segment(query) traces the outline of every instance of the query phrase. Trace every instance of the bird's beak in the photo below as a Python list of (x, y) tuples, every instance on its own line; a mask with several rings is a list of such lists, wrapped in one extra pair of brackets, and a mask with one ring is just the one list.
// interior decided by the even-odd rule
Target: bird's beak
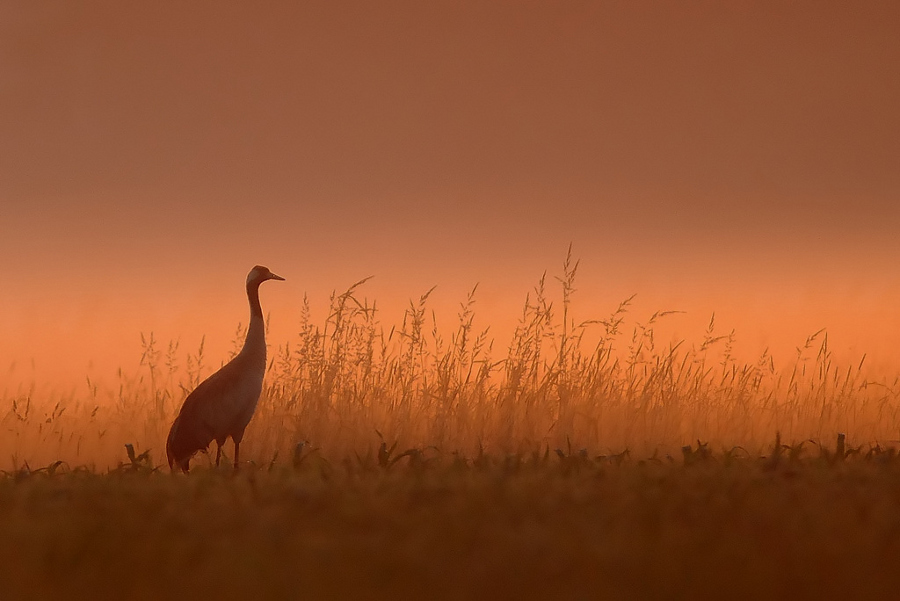
[(270, 276), (269, 279), (280, 280), (278, 281), (283, 281), (286, 279), (282, 277), (270, 272)]

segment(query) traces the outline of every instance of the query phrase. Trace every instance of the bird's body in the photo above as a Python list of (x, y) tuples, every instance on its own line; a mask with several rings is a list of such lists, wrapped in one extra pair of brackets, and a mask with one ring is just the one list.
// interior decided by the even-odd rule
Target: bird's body
[(234, 465), (237, 470), (239, 459), (239, 448), (245, 430), (254, 413), (261, 391), (266, 365), (265, 325), (258, 294), (258, 286), (268, 279), (284, 280), (261, 266), (256, 266), (250, 272), (247, 279), (247, 291), (251, 315), (245, 342), (240, 352), (228, 363), (201, 383), (188, 395), (170, 429), (166, 447), (169, 465), (173, 470), (176, 465), (184, 471), (188, 471), (190, 458), (196, 452), (207, 448), (214, 439), (217, 444), (216, 466), (218, 465), (222, 446), (227, 438), (231, 436), (235, 446)]

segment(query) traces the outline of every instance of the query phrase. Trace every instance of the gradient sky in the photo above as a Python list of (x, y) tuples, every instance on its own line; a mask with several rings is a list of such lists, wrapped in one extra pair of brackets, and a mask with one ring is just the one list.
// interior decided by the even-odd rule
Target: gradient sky
[(637, 318), (660, 308), (688, 311), (671, 319), (676, 334), (698, 338), (713, 309), (723, 330), (735, 329), (751, 354), (770, 344), (784, 357), (811, 332), (828, 326), (832, 345), (900, 368), (894, 349), (899, 344), (900, 258), (900, 5), (896, 2), (282, 2), (0, 2), (0, 378), (75, 380), (137, 366), (141, 331), (193, 348), (205, 332), (212, 362), (222, 357), (238, 321), (248, 320), (242, 281), (251, 265), (263, 263), (288, 281), (266, 285), (261, 298), (273, 317), (273, 343), (291, 339), (304, 291), (321, 313), (330, 291), (374, 274), (364, 291), (382, 304), (382, 322), (398, 323), (405, 303), (436, 284), (435, 307), (448, 325), (467, 290), (480, 281), (479, 309), (482, 325), (495, 324), (500, 348), (527, 292), (545, 270), (557, 274), (570, 241), (581, 260), (577, 317), (604, 317), (623, 298), (638, 293)]

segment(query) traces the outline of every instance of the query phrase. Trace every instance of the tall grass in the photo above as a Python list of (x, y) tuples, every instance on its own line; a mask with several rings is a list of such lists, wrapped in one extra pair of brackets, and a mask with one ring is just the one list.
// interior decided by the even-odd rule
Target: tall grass
[[(855, 441), (889, 443), (898, 438), (898, 383), (867, 379), (864, 358), (856, 365), (836, 365), (824, 331), (810, 335), (791, 362), (779, 368), (766, 352), (756, 362), (742, 363), (733, 356), (734, 333), (718, 334), (714, 317), (696, 341), (658, 344), (654, 331), (668, 313), (659, 311), (645, 319), (630, 319), (631, 298), (623, 300), (608, 316), (577, 322), (572, 318), (578, 265), (569, 252), (552, 288), (543, 276), (527, 295), (509, 345), (501, 349), (487, 329), (475, 329), (476, 287), (461, 304), (452, 327), (443, 326), (428, 304), (430, 291), (411, 301), (399, 324), (382, 325), (376, 303), (360, 298), (365, 279), (330, 297), (327, 318), (315, 324), (308, 298), (304, 298), (297, 337), (272, 349), (263, 394), (245, 438), (246, 457), (260, 462), (287, 456), (299, 441), (304, 441), (335, 459), (365, 452), (380, 440), (440, 452), (527, 452), (550, 446), (651, 453), (673, 451), (697, 439), (715, 445), (763, 448), (779, 431), (784, 440), (829, 439), (844, 431)], [(195, 353), (184, 354), (174, 341), (162, 347), (152, 334), (142, 337), (141, 368), (136, 374), (118, 373), (115, 386), (101, 386), (88, 380), (86, 390), (55, 399), (24, 390), (3, 399), (4, 414), (0, 420), (0, 456), (16, 464), (46, 464), (55, 460), (109, 467), (122, 459), (125, 442), (151, 452), (152, 460), (163, 463), (165, 433), (186, 394), (212, 371), (202, 343)], [(245, 331), (239, 326), (234, 337), (234, 354), (240, 347)]]

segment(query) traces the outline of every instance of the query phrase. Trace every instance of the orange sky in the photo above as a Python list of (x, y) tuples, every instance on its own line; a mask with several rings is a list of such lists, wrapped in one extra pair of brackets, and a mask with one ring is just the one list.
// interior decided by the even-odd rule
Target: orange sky
[(322, 312), (330, 291), (375, 274), (365, 289), (384, 306), (383, 323), (397, 323), (407, 300), (438, 284), (434, 304), (447, 323), (470, 287), (479, 281), (481, 322), (497, 324), (500, 348), (507, 343), (502, 331), (518, 314), (525, 294), (544, 270), (557, 274), (569, 241), (582, 261), (576, 309), (582, 317), (605, 317), (622, 298), (637, 292), (639, 318), (657, 309), (686, 310), (671, 323), (683, 335), (698, 338), (713, 309), (723, 330), (734, 327), (750, 353), (771, 344), (784, 355), (810, 333), (827, 325), (833, 345), (898, 368), (900, 223), (900, 5), (894, 2), (620, 2), (409, 2), (145, 3), (102, 2), (4, 2), (0, 9), (0, 379), (8, 386), (32, 378), (64, 382), (136, 367), (142, 330), (193, 349), (206, 332), (212, 361), (223, 355), (237, 322), (248, 319), (242, 283), (251, 265), (264, 263), (289, 281), (265, 286), (261, 300), (273, 315), (273, 343), (291, 338), (304, 291)]

